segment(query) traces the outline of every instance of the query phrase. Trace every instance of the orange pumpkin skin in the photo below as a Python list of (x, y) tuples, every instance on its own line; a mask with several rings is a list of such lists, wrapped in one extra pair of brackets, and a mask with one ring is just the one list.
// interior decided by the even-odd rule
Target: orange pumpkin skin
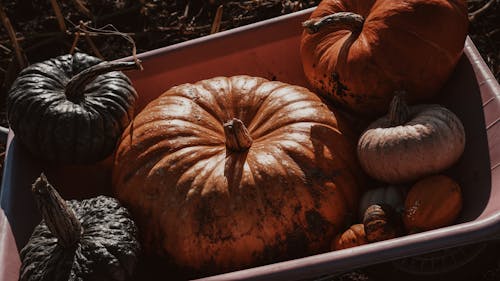
[[(315, 94), (304, 88), (262, 78), (246, 76), (219, 77), (173, 87), (146, 106), (125, 131), (116, 152), (113, 174), (113, 188), (116, 195), (132, 211), (141, 230), (145, 252), (169, 257), (178, 267), (205, 272), (219, 272), (238, 269), (278, 260), (330, 250), (331, 241), (356, 210), (359, 197), (358, 181), (361, 171), (355, 159), (355, 143), (345, 137), (338, 127), (336, 117)], [(228, 138), (228, 132), (243, 124), (252, 141), (246, 141), (242, 138)], [(234, 147), (243, 143), (249, 146), (238, 151)], [(242, 122), (228, 125), (234, 117)]]
[(350, 226), (347, 230), (340, 234), (336, 236), (332, 243), (332, 250), (339, 250), (353, 247), (369, 243), (366, 237), (364, 226), (363, 224), (355, 224)]
[(449, 177), (444, 175), (434, 175), (422, 179), (416, 182), (410, 189), (405, 200), (405, 210), (403, 216), (403, 221), (408, 232), (413, 233), (434, 229), (452, 224), (457, 218), (462, 208), (463, 202), (461, 189), (458, 183)]
[(409, 95), (407, 100), (411, 103), (425, 100), (435, 96), (450, 76), (462, 53), (468, 29), (467, 4), (465, 0), (411, 0), (405, 1), (383, 0), (323, 0), (312, 13), (310, 19), (314, 20), (339, 12), (352, 12), (365, 18), (351, 33), (352, 24), (341, 24), (337, 27), (332, 26), (324, 26), (315, 33), (303, 32), (301, 43), (301, 57), (305, 76), (316, 91), (334, 103), (342, 105), (355, 112), (370, 116), (380, 115), (386, 112), (395, 90), (406, 90)]

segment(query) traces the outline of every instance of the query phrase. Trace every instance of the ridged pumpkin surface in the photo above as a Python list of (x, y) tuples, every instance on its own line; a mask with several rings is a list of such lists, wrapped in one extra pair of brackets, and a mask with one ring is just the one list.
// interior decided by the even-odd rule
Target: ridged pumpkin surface
[(337, 22), (323, 26), (312, 34), (304, 31), (301, 43), (301, 56), (305, 75), (315, 90), (334, 102), (345, 106), (355, 112), (370, 115), (379, 115), (386, 112), (394, 91), (399, 90), (407, 90), (410, 102), (422, 101), (435, 96), (450, 76), (462, 53), (468, 28), (467, 6), (465, 0), (323, 0), (311, 14), (310, 19), (315, 20), (337, 13), (353, 13), (359, 16), (355, 21), (348, 15)]
[(432, 174), (438, 173), (450, 167), (458, 161), (463, 153), (466, 141), (465, 130), (458, 116), (448, 109), (436, 104), (421, 104), (409, 107), (409, 119), (400, 125), (392, 125), (390, 115), (386, 115), (372, 122), (359, 139), (357, 151), (359, 161), (364, 170), (372, 177), (380, 181), (394, 184), (410, 182)]
[[(122, 136), (116, 155), (113, 176), (114, 192), (129, 207), (137, 219), (143, 238), (143, 245), (147, 252), (159, 254), (171, 258), (179, 266), (210, 272), (231, 270), (277, 260), (329, 250), (332, 239), (342, 228), (348, 216), (355, 212), (359, 195), (357, 177), (360, 173), (355, 156), (355, 145), (339, 131), (336, 117), (318, 97), (305, 88), (251, 76), (215, 77), (214, 78), (171, 88), (151, 103), (138, 115)], [(234, 118), (241, 120), (253, 141), (247, 149), (235, 152), (226, 141), (224, 125)]]
[(405, 201), (405, 211), (403, 218), (406, 229), (411, 233), (419, 232), (438, 228), (450, 225), (458, 218), (463, 205), (463, 200), (462, 189), (458, 183), (453, 179), (445, 175), (439, 174), (420, 179), (413, 185), (409, 191)]
[(107, 62), (83, 53), (75, 53), (61, 56), (44, 61), (32, 64), (21, 71), (6, 96), (8, 121), (11, 129), (32, 155), (40, 159), (56, 164), (88, 164), (103, 160), (111, 155), (122, 132), (134, 116), (135, 103), (138, 96), (129, 79), (126, 75), (118, 70), (138, 69), (138, 64), (131, 62)]

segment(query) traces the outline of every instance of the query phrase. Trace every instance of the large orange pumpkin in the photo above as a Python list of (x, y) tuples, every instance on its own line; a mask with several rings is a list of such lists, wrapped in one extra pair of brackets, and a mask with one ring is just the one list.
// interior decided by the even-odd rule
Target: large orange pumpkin
[(345, 220), (355, 214), (359, 195), (358, 184), (360, 173), (355, 154), (355, 142), (347, 138), (340, 130), (336, 116), (317, 96), (305, 88), (262, 78), (246, 76), (214, 78), (171, 88), (147, 106), (134, 120), (123, 135), (116, 153), (113, 175), (114, 192), (131, 210), (138, 222), (146, 253), (158, 254), (170, 258), (180, 267), (205, 272), (220, 272), (329, 250), (332, 239), (349, 222)]
[(323, 0), (313, 12), (308, 21), (304, 22), (305, 30), (302, 35), (301, 48), (301, 56), (305, 75), (314, 89), (334, 102), (345, 106), (355, 112), (370, 115), (378, 115), (386, 112), (394, 91), (403, 90), (408, 92), (410, 102), (420, 101), (433, 97), (445, 83), (451, 74), (462, 53), (468, 28), (467, 6), (465, 0), (408, 0), (404, 1), (388, 0)]

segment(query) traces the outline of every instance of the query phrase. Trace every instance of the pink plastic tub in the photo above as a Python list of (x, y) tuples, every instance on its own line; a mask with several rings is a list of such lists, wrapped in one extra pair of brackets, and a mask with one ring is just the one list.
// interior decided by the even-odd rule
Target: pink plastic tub
[[(293, 280), (313, 278), (361, 267), (497, 238), (500, 233), (500, 134), (500, 87), (483, 61), (471, 40), (467, 39), (463, 55), (452, 77), (445, 87), (446, 94), (439, 101), (457, 114), (462, 120), (466, 130), (467, 140), (466, 149), (459, 163), (449, 171), (462, 186), (465, 196), (465, 204), (459, 220), (455, 225), (399, 238), (327, 253), (209, 277), (205, 280)], [(141, 54), (144, 71), (129, 73), (140, 95), (139, 108), (172, 86), (186, 82), (192, 82), (220, 75), (230, 76), (240, 74), (259, 76), (308, 87), (302, 71), (299, 55), (299, 43), (301, 31), (301, 22), (307, 18), (313, 9), (309, 9), (292, 14)], [(93, 196), (99, 193), (108, 193), (110, 166), (109, 160), (90, 167), (54, 167), (36, 161), (16, 143), (15, 137), (10, 133), (2, 186), (1, 203), (5, 216), (0, 216), (0, 227), (7, 217), (8, 223), (0, 231), (0, 279), (4, 281), (15, 280), (19, 264), (17, 252), (27, 241), (35, 224), (39, 222), (39, 216), (33, 205), (29, 189), (31, 184), (43, 169), (67, 199)]]

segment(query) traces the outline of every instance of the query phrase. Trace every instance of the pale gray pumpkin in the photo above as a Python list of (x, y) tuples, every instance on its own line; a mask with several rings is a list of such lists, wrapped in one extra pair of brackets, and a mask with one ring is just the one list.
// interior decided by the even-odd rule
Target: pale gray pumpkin
[(465, 148), (465, 133), (463, 125), (458, 117), (452, 112), (446, 108), (436, 104), (407, 106), (404, 100), (404, 94), (397, 93), (391, 103), (389, 114), (376, 120), (367, 128), (358, 141), (357, 152), (360, 163), (365, 172), (373, 178), (383, 182), (395, 184), (409, 182), (425, 176), (443, 171), (458, 161)]

